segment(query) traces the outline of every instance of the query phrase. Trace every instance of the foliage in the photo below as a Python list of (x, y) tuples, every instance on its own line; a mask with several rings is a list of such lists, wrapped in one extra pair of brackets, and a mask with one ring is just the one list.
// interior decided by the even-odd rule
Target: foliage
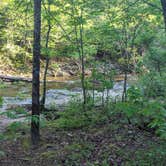
[(164, 98), (166, 94), (166, 87), (165, 89), (166, 81), (166, 76), (164, 72), (162, 76), (159, 76), (161, 75), (157, 72), (148, 72), (150, 73), (145, 73), (142, 77), (141, 75), (140, 82), (139, 81), (141, 87), (142, 86), (144, 93), (144, 95), (148, 98), (162, 98), (164, 101)]
[[(51, 68), (57, 69), (59, 68), (54, 59), (55, 56), (63, 57), (76, 58), (80, 60), (82, 69), (81, 73), (83, 93), (85, 98), (84, 102), (75, 100), (70, 102), (64, 111), (53, 113), (47, 113), (41, 116), (41, 127), (45, 126), (45, 121), (47, 117), (49, 121), (48, 126), (59, 130), (84, 129), (100, 124), (109, 123), (111, 116), (119, 118), (121, 120), (125, 119), (130, 125), (136, 126), (141, 129), (157, 133), (155, 134), (166, 140), (166, 107), (165, 103), (166, 93), (166, 57), (166, 37), (162, 27), (163, 17), (162, 9), (159, 1), (155, 0), (146, 1), (128, 0), (123, 1), (119, 0), (91, 0), (87, 1), (79, 0), (44, 0), (42, 5), (41, 50), (41, 60), (48, 59), (53, 60)], [(29, 72), (32, 64), (33, 30), (33, 5), (31, 0), (26, 1), (12, 0), (5, 1), (3, 0), (0, 9), (0, 64), (6, 71), (6, 67), (10, 69), (18, 70), (22, 72)], [(40, 119), (39, 116), (29, 116), (28, 112), (21, 108), (17, 108), (0, 114), (17, 121), (7, 127), (7, 132), (13, 136), (20, 137), (20, 131), (25, 132), (29, 129), (27, 125), (16, 120), (21, 117), (38, 124)], [(67, 155), (66, 164), (71, 164), (76, 165), (88, 157), (94, 147), (90, 144), (84, 144), (81, 142), (77, 142), (70, 145), (66, 145), (64, 149)], [(119, 70), (118, 73), (125, 75), (123, 93), (126, 99), (122, 101), (109, 102), (109, 90), (113, 89), (115, 72), (110, 65), (113, 61)], [(127, 87), (127, 73), (139, 75), (139, 80), (126, 91)], [(150, 151), (142, 157), (139, 150), (138, 152), (138, 161), (140, 155), (141, 164), (147, 165), (146, 161), (160, 153), (153, 153)], [(47, 158), (52, 158), (58, 153), (50, 152), (41, 154)], [(87, 79), (85, 76), (85, 68), (90, 68), (92, 73)], [(102, 96), (100, 100), (95, 93), (97, 90)], [(103, 160), (102, 165), (109, 165), (107, 160)], [(17, 97), (24, 98), (25, 94), (20, 93)], [(0, 89), (7, 86), (0, 82)], [(0, 107), (3, 103), (3, 95), (0, 99)], [(5, 139), (1, 134), (0, 139)], [(0, 156), (4, 154), (0, 150)], [(137, 161), (133, 164), (137, 166)], [(156, 162), (159, 162), (160, 156)], [(98, 166), (98, 163), (93, 164)]]
[(6, 84), (0, 81), (0, 89), (2, 89), (8, 87)]
[(1, 107), (3, 103), (3, 99), (0, 95), (0, 105)]
[(28, 116), (28, 112), (23, 108), (20, 107), (12, 110), (8, 110), (4, 112), (3, 111), (0, 115), (4, 115), (8, 117), (8, 118), (15, 119), (19, 118), (21, 116)]
[[(120, 57), (124, 49), (130, 50), (134, 43), (135, 50), (144, 49), (145, 45), (149, 44), (155, 34), (157, 25), (161, 22), (161, 14), (150, 8), (143, 2), (137, 3), (131, 2), (127, 0), (123, 4), (120, 0), (110, 2), (107, 0), (101, 1), (101, 0), (85, 2), (81, 0), (79, 2), (66, 0), (54, 2), (47, 0), (43, 2), (42, 9), (42, 56), (50, 55), (50, 57), (57, 56), (61, 56), (78, 57), (77, 47), (75, 41), (75, 25), (79, 26), (81, 21), (83, 21), (84, 27), (84, 50), (87, 57), (95, 56), (98, 52), (102, 51), (110, 54), (107, 56), (117, 59)], [(0, 36), (2, 36), (1, 40), (3, 44), (1, 52), (7, 56), (6, 58), (10, 60), (12, 66), (23, 69), (31, 60), (32, 56), (32, 40), (33, 42), (32, 33), (33, 26), (32, 15), (32, 5), (31, 1), (19, 2), (15, 0), (5, 2), (9, 5), (2, 5), (2, 17), (3, 17), (1, 25), (2, 33)], [(48, 24), (48, 20), (51, 26), (50, 38), (48, 48), (48, 50), (45, 46)], [(83, 18), (80, 18), (80, 13), (82, 7), (84, 9)], [(127, 48), (125, 48), (125, 38), (128, 36)], [(77, 10), (73, 14), (73, 6), (76, 6)], [(6, 19), (10, 16), (11, 19)], [(127, 36), (125, 36), (126, 32)]]
[(6, 155), (4, 151), (0, 151), (0, 157), (4, 157)]
[(166, 39), (162, 32), (158, 33), (157, 33), (156, 37), (151, 44), (144, 61), (145, 65), (147, 66), (149, 70), (156, 72), (157, 72), (161, 75), (165, 72), (166, 68), (165, 67), (166, 59), (165, 57), (166, 53), (165, 49)]
[(160, 137), (166, 139), (166, 112), (165, 105), (155, 101), (147, 102), (143, 101), (145, 102), (140, 101), (142, 102), (134, 102), (136, 103), (131, 102), (119, 103), (115, 106), (115, 111), (123, 113), (128, 119), (129, 117), (130, 122), (135, 125), (140, 126), (140, 128), (149, 130), (147, 129), (149, 128), (154, 129), (157, 135), (162, 136)]
[(156, 129), (156, 133), (161, 136), (161, 137), (166, 138), (166, 108), (165, 110), (164, 105), (156, 102), (152, 102), (152, 103), (147, 104), (146, 103), (145, 108), (142, 109), (140, 113), (144, 116), (145, 116), (146, 119), (149, 119), (149, 123), (148, 126), (152, 128)]
[[(90, 103), (89, 106), (85, 113), (84, 111), (83, 113), (83, 108), (81, 103), (78, 101), (72, 101), (67, 107), (65, 111), (64, 112), (60, 112), (58, 113), (59, 117), (58, 119), (54, 121), (49, 123), (50, 127), (54, 127), (53, 126), (59, 129), (63, 128), (64, 129), (73, 129), (86, 127), (90, 125), (95, 125), (95, 124), (104, 122), (107, 118), (107, 117), (106, 113), (104, 117), (103, 112), (103, 110), (98, 110), (96, 113), (96, 111)], [(88, 107), (88, 104), (87, 105)]]
[(128, 95), (126, 96), (128, 96), (128, 100), (135, 103), (137, 102), (141, 102), (143, 99), (143, 94), (142, 94), (140, 89), (139, 88), (135, 86), (131, 86), (127, 91)]

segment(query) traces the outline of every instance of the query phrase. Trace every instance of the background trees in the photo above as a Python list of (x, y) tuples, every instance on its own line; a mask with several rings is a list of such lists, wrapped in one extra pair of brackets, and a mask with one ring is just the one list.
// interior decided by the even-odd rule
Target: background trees
[[(7, 136), (0, 133), (0, 141), (12, 136), (15, 138), (14, 147), (19, 142), (18, 150), (6, 142), (8, 146), (4, 145), (7, 150), (6, 161), (10, 158), (12, 163), (16, 153), (20, 162), (24, 159), (24, 151), (26, 164), (31, 163), (41, 165), (86, 165), (164, 165), (166, 161), (166, 149), (162, 144), (166, 138), (166, 53), (166, 40), (165, 31), (166, 13), (165, 0), (52, 0), (1, 0), (0, 7), (0, 80), (0, 89), (7, 90), (14, 84), (3, 83), (5, 77), (12, 81), (23, 80), (29, 82), (22, 85), (18, 83), (13, 85), (19, 89), (19, 94), (15, 94), (10, 98), (6, 97), (6, 92), (0, 93), (0, 102), (0, 120), (5, 121), (7, 117), (22, 119), (25, 122), (16, 122), (7, 127)], [(31, 136), (31, 141), (33, 145), (38, 145), (40, 138), (40, 129), (42, 132), (41, 147), (31, 149), (27, 140)], [(31, 111), (29, 107), (31, 101), (30, 90), (26, 85), (31, 85), (32, 80), (32, 115), (27, 111)], [(17, 101), (18, 105), (9, 103), (12, 107), (7, 110), (10, 99)], [(56, 83), (52, 82), (60, 79), (66, 82)], [(48, 87), (47, 74), (51, 82)], [(47, 157), (50, 163), (45, 164)], [(31, 135), (29, 134), (30, 126), (31, 122)], [(0, 163), (2, 154), (0, 148)], [(51, 103), (48, 107), (47, 103)]]
[[(45, 39), (47, 34), (48, 24), (47, 20), (51, 21), (52, 27), (50, 34), (49, 53), (56, 56), (64, 56), (79, 57), (77, 49), (75, 42), (74, 22), (77, 21), (77, 25), (81, 20), (79, 15), (80, 13), (80, 8), (83, 8), (84, 12), (84, 16), (83, 20), (84, 24), (84, 48), (86, 56), (91, 58), (96, 54), (103, 51), (105, 49), (109, 53), (110, 57), (118, 58), (117, 54), (119, 54), (119, 42), (122, 38), (121, 34), (125, 32), (124, 21), (129, 28), (129, 25), (131, 29), (127, 31), (133, 34), (128, 35), (131, 39), (134, 35), (134, 27), (135, 27), (138, 34), (139, 42), (141, 42), (141, 36), (149, 31), (155, 31), (155, 28), (160, 27), (162, 23), (163, 19), (162, 11), (159, 12), (160, 4), (156, 2), (152, 2), (146, 3), (143, 1), (138, 2), (136, 1), (124, 1), (122, 4), (120, 0), (111, 2), (106, 0), (102, 1), (99, 0), (95, 1), (92, 0), (87, 3), (82, 4), (81, 0), (79, 2), (63, 0), (65, 1), (50, 1), (50, 13), (47, 9), (49, 3), (45, 0), (42, 6), (42, 42), (41, 40), (42, 48), (42, 55), (46, 54), (46, 51), (44, 51), (45, 43)], [(3, 42), (4, 44), (2, 51), (10, 45), (9, 52), (11, 47), (16, 47), (15, 52), (13, 52), (10, 58), (12, 65), (14, 64), (13, 59), (18, 60), (18, 65), (15, 66), (19, 68), (19, 64), (23, 63), (26, 64), (31, 59), (32, 55), (32, 44), (33, 16), (32, 5), (31, 1), (20, 2), (16, 0), (12, 2), (7, 6), (2, 6), (2, 10), (6, 11), (4, 17), (3, 15), (3, 20), (10, 15), (10, 19), (6, 19), (6, 27), (8, 27), (3, 29), (8, 33), (3, 33), (4, 39), (6, 36), (6, 42)], [(72, 10), (73, 7), (72, 4), (74, 2), (76, 9), (75, 15), (73, 15)], [(137, 42), (137, 47), (142, 44)], [(23, 58), (22, 62), (19, 61)], [(137, 48), (140, 50), (142, 48)], [(153, 6), (157, 6), (156, 8)]]
[[(165, 69), (165, 38), (163, 29), (165, 14), (165, 1), (149, 0), (150, 1), (138, 0), (112, 0), (90, 0), (86, 2), (82, 0), (77, 1), (75, 0), (44, 0), (41, 5), (41, 18), (42, 22), (41, 29), (41, 46), (40, 43), (40, 18), (33, 20), (33, 3), (29, 0), (24, 1), (14, 0), (9, 1), (3, 1), (3, 5), (1, 5), (0, 19), (0, 63), (4, 66), (20, 72), (27, 72), (31, 71), (32, 64), (34, 65), (33, 72), (34, 79), (33, 82), (33, 101), (36, 101), (33, 105), (33, 115), (39, 115), (39, 57), (41, 47), (41, 62), (45, 61), (44, 84), (42, 101), (41, 99), (42, 107), (44, 108), (46, 89), (46, 80), (48, 65), (52, 62), (56, 63), (55, 57), (65, 58), (69, 58), (73, 61), (79, 62), (79, 72), (82, 81), (83, 95), (83, 105), (85, 105), (89, 99), (88, 89), (93, 89), (93, 93), (97, 89), (103, 92), (104, 97), (104, 90), (111, 88), (113, 84), (113, 70), (110, 64), (113, 63), (118, 69), (116, 74), (121, 74), (124, 79), (124, 89), (122, 99), (125, 103), (127, 100), (127, 83), (129, 74), (136, 74), (145, 86), (142, 85), (141, 89), (145, 92), (146, 97), (156, 97), (161, 95), (164, 91)], [(33, 21), (35, 21), (36, 31), (38, 27), (38, 32), (34, 34), (36, 36), (33, 44)], [(92, 72), (92, 77), (86, 79), (85, 74), (88, 67)], [(159, 91), (159, 95), (156, 96), (152, 93), (152, 88), (156, 95)], [(100, 85), (97, 88), (95, 84)], [(36, 127), (38, 129), (38, 123)]]

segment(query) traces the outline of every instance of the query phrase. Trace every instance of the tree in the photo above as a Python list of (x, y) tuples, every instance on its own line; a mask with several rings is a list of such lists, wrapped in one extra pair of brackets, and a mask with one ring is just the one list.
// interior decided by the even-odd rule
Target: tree
[(41, 103), (41, 111), (43, 111), (45, 107), (46, 93), (46, 87), (47, 81), (46, 83), (47, 79), (47, 73), (49, 65), (50, 60), (49, 53), (49, 49), (48, 47), (50, 35), (51, 29), (52, 28), (50, 14), (50, 7), (51, 3), (50, 5), (50, 0), (48, 0), (48, 9), (45, 8), (46, 12), (48, 12), (47, 15), (47, 25), (48, 27), (46, 37), (46, 41), (45, 45), (46, 55), (47, 53), (46, 57), (46, 61), (44, 74), (43, 83), (43, 93)]
[(37, 145), (39, 141), (40, 137), (39, 127), (40, 127), (40, 89), (40, 42), (41, 24), (41, 0), (34, 0), (34, 35), (33, 54), (33, 67), (32, 92), (32, 111), (31, 130), (31, 137), (32, 143), (33, 145)]
[(83, 93), (83, 110), (85, 111), (86, 109), (87, 99), (85, 83), (85, 60), (84, 43), (84, 20), (83, 16), (84, 12), (84, 2), (80, 1), (81, 2), (77, 2), (73, 0), (71, 0), (71, 4), (72, 8), (71, 10), (72, 12), (72, 16), (71, 14), (74, 29), (75, 41), (75, 43), (78, 53), (81, 65), (81, 82)]

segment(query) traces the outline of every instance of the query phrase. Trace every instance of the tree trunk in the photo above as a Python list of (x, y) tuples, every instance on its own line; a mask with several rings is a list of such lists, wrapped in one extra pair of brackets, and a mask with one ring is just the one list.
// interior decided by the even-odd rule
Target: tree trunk
[[(46, 58), (46, 62), (44, 74), (43, 83), (43, 93), (41, 103), (41, 111), (43, 111), (45, 107), (46, 93), (46, 85), (47, 81), (46, 83), (47, 77), (47, 73), (49, 65), (50, 58), (49, 55), (45, 55), (47, 56)], [(46, 39), (45, 47), (48, 51), (49, 38), (50, 38), (51, 25), (50, 18), (49, 16), (47, 21), (48, 27)], [(49, 2), (48, 7), (48, 11), (49, 13), (47, 14), (50, 14), (50, 1), (47, 2)]]
[(125, 102), (127, 98), (127, 72), (125, 68), (124, 84), (123, 89), (122, 102)]
[[(72, 2), (72, 10), (74, 22), (74, 28), (76, 40), (76, 44), (80, 60), (81, 64), (81, 82), (83, 93), (83, 109), (85, 112), (86, 108), (86, 102), (87, 104), (86, 98), (87, 100), (86, 94), (85, 79), (85, 58), (84, 49), (83, 34), (83, 21), (82, 23), (83, 15), (83, 9), (81, 9), (81, 16), (80, 14), (81, 21), (81, 25), (80, 23), (79, 28), (77, 24), (78, 24), (78, 20), (76, 20), (75, 16), (76, 10), (75, 12), (76, 8), (73, 0)], [(78, 33), (78, 29), (79, 31), (79, 36)]]
[(160, 63), (161, 62), (157, 62), (157, 69), (159, 73), (160, 76), (162, 76), (161, 72)]
[(47, 83), (47, 73), (49, 65), (50, 58), (48, 56), (46, 59), (46, 64), (44, 73), (43, 84), (43, 93), (41, 101), (41, 112), (43, 112), (45, 107), (46, 94), (46, 90), (47, 88), (46, 89)]
[(31, 140), (33, 145), (37, 145), (39, 143), (40, 135), (39, 129), (40, 125), (39, 122), (40, 124), (40, 43), (41, 25), (41, 0), (34, 0), (34, 35), (33, 54), (33, 63), (32, 88), (32, 111), (31, 130)]
[[(81, 61), (82, 69), (81, 78), (83, 93), (83, 106), (85, 112), (86, 102), (86, 94), (85, 79), (85, 64), (84, 57), (85, 59), (84, 55), (84, 51), (83, 38), (83, 23), (81, 23), (80, 28), (80, 40), (81, 54)], [(82, 14), (81, 17), (82, 19)]]

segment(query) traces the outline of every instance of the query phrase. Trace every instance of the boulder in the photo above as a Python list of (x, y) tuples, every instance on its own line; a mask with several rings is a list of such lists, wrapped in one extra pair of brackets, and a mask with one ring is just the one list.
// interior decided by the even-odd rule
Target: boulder
[(58, 71), (56, 74), (56, 77), (63, 77), (64, 75), (62, 71)]
[(91, 70), (87, 70), (89, 69), (85, 70), (85, 75), (91, 75), (92, 74)]
[(68, 73), (63, 71), (59, 71), (56, 73), (56, 77), (69, 77), (71, 75)]

